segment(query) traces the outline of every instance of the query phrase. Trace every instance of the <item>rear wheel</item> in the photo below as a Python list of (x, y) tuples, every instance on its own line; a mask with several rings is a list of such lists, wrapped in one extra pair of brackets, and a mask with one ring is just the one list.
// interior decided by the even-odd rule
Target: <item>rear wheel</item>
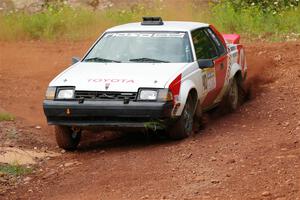
[(169, 137), (173, 139), (182, 139), (192, 135), (193, 129), (194, 118), (195, 104), (193, 100), (191, 95), (189, 95), (184, 108), (182, 112), (182, 114), (176, 123), (168, 132)]
[(70, 127), (64, 126), (55, 126), (55, 130), (56, 140), (59, 147), (64, 149), (67, 150), (75, 150), (77, 147), (80, 141), (81, 137), (81, 131), (79, 130), (74, 130)]
[(238, 109), (241, 104), (243, 103), (245, 94), (244, 90), (242, 85), (241, 85), (242, 83), (239, 84), (237, 78), (234, 78), (231, 83), (227, 94), (224, 99), (224, 108), (230, 111), (234, 111)]

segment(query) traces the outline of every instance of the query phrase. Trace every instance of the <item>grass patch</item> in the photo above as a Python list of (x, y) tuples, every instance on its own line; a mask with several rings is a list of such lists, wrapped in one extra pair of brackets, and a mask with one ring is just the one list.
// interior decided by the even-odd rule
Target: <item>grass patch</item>
[(94, 32), (97, 32), (97, 29), (104, 26), (105, 21), (99, 20), (102, 17), (97, 13), (91, 12), (84, 9), (80, 9), (76, 10), (65, 6), (60, 8), (54, 9), (50, 8), (45, 11), (38, 13), (31, 14), (24, 12), (16, 12), (5, 14), (0, 15), (0, 40), (15, 40), (38, 39), (50, 40), (67, 39), (75, 40), (84, 38), (88, 36), (93, 36)]
[(0, 122), (3, 121), (11, 121), (15, 120), (15, 117), (12, 115), (8, 113), (0, 113)]
[(279, 40), (284, 39), (298, 39), (300, 31), (300, 24), (298, 23), (300, 20), (300, 11), (296, 9), (285, 10), (279, 13), (273, 12), (267, 12), (257, 6), (243, 7), (239, 9), (234, 8), (233, 3), (232, 5), (229, 1), (212, 6), (211, 15), (211, 20), (222, 32), (235, 33), (239, 33), (246, 36), (265, 39), (269, 41)]
[(171, 0), (160, 1), (158, 0), (149, 5), (137, 4), (124, 9), (111, 8), (99, 11), (95, 11), (85, 8), (72, 8), (66, 5), (54, 6), (50, 6), (42, 12), (36, 13), (30, 13), (22, 11), (7, 13), (0, 13), (0, 40), (10, 41), (21, 40), (70, 40), (72, 41), (96, 38), (106, 29), (113, 26), (130, 22), (140, 21), (142, 16), (162, 16), (164, 20), (177, 20), (198, 21), (212, 23), (224, 33), (238, 33), (247, 38), (262, 38), (271, 41), (281, 39), (291, 39), (300, 37), (300, 10), (295, 6), (291, 9), (283, 9), (277, 12), (273, 9), (269, 10), (258, 4), (244, 6), (236, 5), (235, 1), (229, 0), (223, 0), (209, 6), (200, 4), (193, 0), (186, 0), (176, 4)]
[[(133, 5), (125, 9), (115, 8), (99, 11), (93, 11), (86, 8), (72, 8), (66, 5), (50, 7), (41, 12), (35, 13), (30, 13), (22, 11), (6, 13), (0, 13), (0, 40), (5, 41), (28, 40), (69, 40), (73, 41), (89, 39), (98, 37), (103, 31), (110, 27), (126, 23), (138, 21), (139, 22), (143, 16), (161, 16), (166, 20), (191, 20), (199, 18), (199, 12), (195, 12), (193, 6), (189, 1), (184, 2), (184, 6), (176, 6), (172, 3), (164, 3), (157, 1), (152, 6), (140, 4)], [(181, 14), (178, 16), (178, 9), (181, 9)]]
[(32, 168), (28, 168), (24, 166), (20, 165), (1, 165), (0, 163), (0, 173), (2, 173), (7, 175), (18, 176), (25, 175), (33, 172)]
[(72, 41), (88, 39), (97, 37), (106, 29), (112, 26), (129, 22), (136, 20), (140, 21), (140, 17), (147, 14), (143, 6), (138, 6), (127, 10), (111, 9), (104, 11), (94, 11), (84, 8), (73, 8), (66, 6), (62, 6), (58, 7), (51, 7), (41, 12), (31, 14), (23, 11), (0, 14), (0, 40), (8, 41), (21, 40), (32, 40), (30, 39), (39, 40), (70, 40)]

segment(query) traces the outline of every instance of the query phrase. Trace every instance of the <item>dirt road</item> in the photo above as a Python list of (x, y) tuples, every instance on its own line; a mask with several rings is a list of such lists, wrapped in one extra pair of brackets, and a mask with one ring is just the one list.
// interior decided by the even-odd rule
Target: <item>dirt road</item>
[[(41, 163), (30, 177), (30, 181), (25, 184), (21, 181), (17, 188), (13, 188), (0, 196), (0, 199), (164, 199), (260, 199), (294, 200), (300, 199), (300, 43), (246, 44), (253, 98), (242, 106), (240, 110), (232, 114), (221, 116), (214, 114), (207, 115), (205, 129), (189, 139), (175, 142), (162, 138), (149, 137), (139, 134), (111, 137), (109, 133), (93, 135), (84, 139), (79, 150), (73, 153), (64, 153), (60, 156)], [(47, 126), (42, 111), (42, 101), (48, 82), (69, 63), (72, 55), (82, 55), (91, 42), (68, 43), (19, 42), (21, 43), (0, 43), (0, 107), (14, 114), (18, 117), (14, 125), (31, 133), (31, 141), (24, 139), (18, 145), (29, 147), (34, 145), (40, 148), (47, 146), (55, 151), (60, 151), (55, 144), (52, 129)], [(42, 128), (38, 130), (31, 127), (39, 124)], [(0, 122), (2, 128), (8, 125)]]

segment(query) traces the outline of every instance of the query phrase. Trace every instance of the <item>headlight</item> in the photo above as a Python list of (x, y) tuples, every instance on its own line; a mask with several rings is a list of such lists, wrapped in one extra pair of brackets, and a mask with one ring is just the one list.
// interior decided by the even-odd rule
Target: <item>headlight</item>
[(75, 93), (74, 89), (70, 88), (65, 88), (67, 89), (61, 88), (57, 93), (57, 94), (56, 98), (59, 99), (70, 99), (74, 98), (74, 93)]
[(139, 93), (138, 100), (147, 101), (171, 101), (173, 100), (173, 96), (169, 89), (140, 89)]
[(145, 89), (144, 90), (140, 90), (139, 96), (139, 100), (148, 100), (152, 101), (157, 100), (157, 90), (153, 90)]
[(48, 87), (46, 92), (45, 99), (48, 100), (53, 100), (55, 98), (56, 88), (57, 87)]

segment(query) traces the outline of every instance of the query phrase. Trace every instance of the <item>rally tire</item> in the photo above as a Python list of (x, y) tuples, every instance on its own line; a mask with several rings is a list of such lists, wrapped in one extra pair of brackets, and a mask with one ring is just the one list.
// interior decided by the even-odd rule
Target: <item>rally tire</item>
[(66, 150), (71, 151), (75, 150), (77, 147), (80, 141), (81, 137), (81, 132), (72, 130), (72, 128), (65, 126), (55, 126), (55, 131), (56, 141), (59, 147)]
[(224, 101), (224, 108), (230, 112), (233, 112), (239, 108), (243, 102), (245, 98), (245, 92), (241, 82), (240, 84), (235, 76), (231, 82), (228, 92), (223, 101)]
[(180, 117), (175, 123), (168, 131), (168, 136), (172, 139), (176, 140), (183, 139), (192, 135), (193, 131), (194, 117), (195, 107), (195, 103), (193, 100), (191, 95), (189, 95), (181, 115)]

